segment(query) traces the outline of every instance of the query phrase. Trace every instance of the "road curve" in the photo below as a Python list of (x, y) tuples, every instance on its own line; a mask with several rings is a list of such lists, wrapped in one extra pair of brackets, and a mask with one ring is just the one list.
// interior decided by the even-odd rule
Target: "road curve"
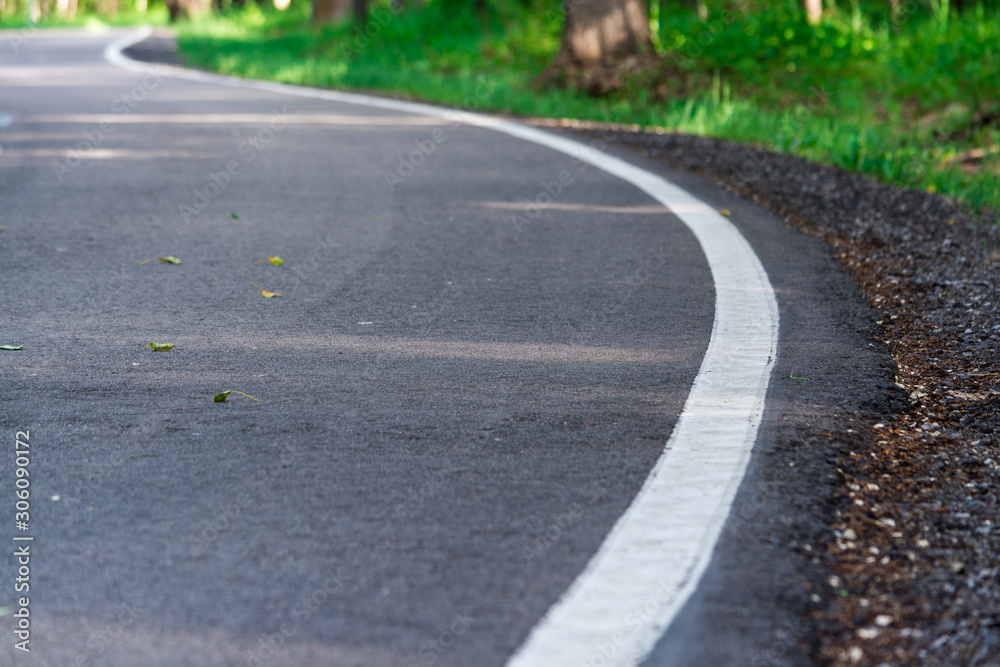
[[(103, 664), (332, 664), (633, 664), (649, 652), (696, 585), (728, 513), (756, 436), (777, 345), (777, 305), (762, 264), (729, 219), (660, 177), (582, 144), (496, 119), (399, 102), (250, 82), (127, 62), (119, 53), (126, 35), (106, 55), (129, 73), (99, 64), (105, 38), (70, 32), (30, 37), (0, 68), (1, 112), (11, 119), (0, 138), (6, 223), (4, 270), (12, 316), (3, 333), (26, 341), (26, 351), (3, 359), (9, 405), (4, 426), (33, 429), (38, 440), (38, 531), (40, 584), (35, 609), (37, 653), (53, 663), (82, 656)], [(207, 397), (231, 387), (261, 398), (260, 404), (215, 404)], [(147, 337), (177, 343), (168, 353), (143, 350)], [(138, 262), (166, 255), (183, 257), (181, 264)], [(262, 260), (279, 253), (288, 261), (280, 268)], [(282, 296), (264, 300), (255, 283)], [(121, 628), (113, 640), (100, 627)]]
[[(537, 626), (509, 664), (520, 667), (599, 661), (609, 665), (633, 665), (646, 656), (697, 584), (724, 523), (756, 437), (777, 345), (778, 313), (773, 291), (761, 264), (738, 230), (714, 209), (660, 177), (599, 151), (600, 139), (587, 145), (508, 121), (465, 112), (370, 97), (216, 77), (169, 67), (171, 74), (192, 80), (255, 88), (433, 117), (488, 129), (567, 154), (576, 162), (592, 165), (643, 190), (677, 216), (696, 236), (715, 282), (715, 321), (706, 354), (673, 434), (642, 489), (583, 572)], [(104, 58), (118, 66), (145, 73), (150, 67), (124, 57), (121, 50), (149, 36), (148, 29), (109, 45)], [(401, 184), (406, 173), (386, 174), (388, 185)]]

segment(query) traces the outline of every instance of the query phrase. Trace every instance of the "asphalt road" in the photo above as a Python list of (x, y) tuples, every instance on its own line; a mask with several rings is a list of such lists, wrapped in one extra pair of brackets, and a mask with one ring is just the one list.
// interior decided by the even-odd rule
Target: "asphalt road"
[[(482, 129), (389, 111), (122, 71), (101, 58), (113, 35), (53, 30), (0, 44), (0, 300), (0, 343), (26, 349), (0, 352), (0, 430), (10, 451), (17, 431), (31, 432), (31, 654), (16, 651), (9, 632), (0, 647), (0, 665), (236, 665), (502, 665), (585, 566), (641, 486), (671, 434), (707, 348), (716, 305), (712, 277), (693, 234), (672, 214), (630, 185), (558, 153)], [(649, 660), (650, 665), (687, 664), (799, 664), (809, 652), (809, 556), (788, 547), (790, 535), (810, 525), (809, 494), (821, 495), (830, 470), (799, 465), (815, 477), (787, 477), (794, 434), (785, 425), (791, 413), (813, 430), (845, 403), (857, 402), (856, 383), (885, 382), (886, 366), (862, 331), (868, 314), (821, 244), (690, 176), (628, 157), (681, 183), (713, 205), (726, 206), (760, 256), (779, 294), (783, 332), (761, 440), (740, 499), (754, 498), (753, 511), (732, 520), (702, 586)], [(3, 457), (4, 540), (14, 545), (14, 451)], [(572, 178), (541, 210), (525, 209), (564, 173)], [(212, 395), (231, 388), (241, 394), (217, 404)], [(13, 582), (16, 561), (9, 557), (3, 580)], [(168, 352), (151, 351), (149, 342), (175, 344)], [(8, 587), (0, 606), (16, 605)]]

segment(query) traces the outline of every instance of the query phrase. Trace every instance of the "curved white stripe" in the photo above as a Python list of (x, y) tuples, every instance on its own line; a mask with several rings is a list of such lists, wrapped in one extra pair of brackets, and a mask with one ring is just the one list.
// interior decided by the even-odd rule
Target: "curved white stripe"
[[(533, 630), (508, 664), (512, 667), (542, 667), (623, 666), (638, 664), (651, 650), (695, 588), (721, 532), (747, 464), (763, 412), (765, 396), (776, 353), (779, 314), (773, 290), (758, 258), (734, 225), (709, 206), (663, 178), (576, 141), (505, 120), (427, 105), (267, 82), (242, 80), (157, 64), (157, 73), (208, 83), (242, 87), (436, 117), (492, 130), (565, 153), (637, 186), (671, 210), (695, 235), (706, 257), (716, 285), (715, 321), (709, 346), (670, 441), (637, 496), (581, 574)], [(107, 61), (133, 71), (148, 71), (151, 66), (127, 59), (120, 51), (150, 34), (147, 29), (117, 40), (104, 51)]]

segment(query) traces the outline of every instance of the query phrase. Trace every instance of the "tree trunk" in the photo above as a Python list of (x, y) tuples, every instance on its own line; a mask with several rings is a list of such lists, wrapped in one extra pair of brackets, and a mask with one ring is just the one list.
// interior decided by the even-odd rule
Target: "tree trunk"
[(368, 0), (353, 0), (353, 6), (355, 21), (362, 26), (367, 23), (369, 15), (369, 4)]
[(650, 31), (646, 3), (641, 0), (565, 0), (565, 21), (562, 38), (562, 52), (560, 56), (582, 65), (608, 64), (651, 50)]
[(312, 18), (313, 24), (321, 24), (336, 21), (344, 18), (349, 15), (351, 7), (351, 0), (313, 0), (313, 5)]
[(212, 8), (212, 0), (166, 0), (170, 21), (174, 22), (183, 17), (193, 17), (209, 13)]
[(822, 16), (822, 0), (804, 0), (806, 14), (808, 23), (812, 25), (817, 25), (821, 22)]
[(75, 18), (77, 10), (77, 0), (57, 0), (57, 12), (60, 17), (71, 20)]
[(694, 10), (701, 20), (706, 20), (708, 15), (708, 9), (705, 0), (681, 0), (681, 4), (690, 9)]
[(653, 54), (647, 4), (646, 0), (564, 0), (565, 15), (561, 51), (537, 83), (542, 85), (552, 83), (583, 88), (595, 95), (605, 94), (622, 87), (626, 72), (635, 68), (644, 55)]

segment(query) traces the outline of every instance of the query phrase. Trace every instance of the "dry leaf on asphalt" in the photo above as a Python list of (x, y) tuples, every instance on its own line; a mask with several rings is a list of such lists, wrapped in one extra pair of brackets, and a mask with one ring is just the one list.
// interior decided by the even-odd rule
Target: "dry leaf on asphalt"
[(256, 402), (259, 400), (255, 398), (246, 393), (235, 390), (226, 390), (214, 396), (214, 402), (225, 402), (231, 393), (236, 393), (247, 397), (251, 399)]
[[(181, 260), (173, 256), (157, 257), (156, 260), (162, 263), (176, 264), (180, 264)], [(147, 264), (155, 260), (149, 259), (139, 263), (140, 266)]]
[(264, 289), (255, 283), (254, 282), (254, 286), (261, 290), (262, 296), (269, 298), (281, 296), (281, 294), (276, 292), (272, 292)]

